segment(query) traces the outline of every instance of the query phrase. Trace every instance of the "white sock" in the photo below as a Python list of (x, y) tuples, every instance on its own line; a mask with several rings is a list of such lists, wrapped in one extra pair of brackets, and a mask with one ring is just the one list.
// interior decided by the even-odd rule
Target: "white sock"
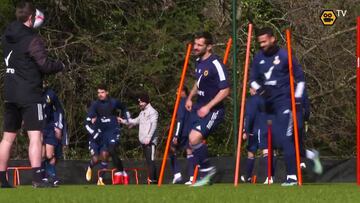
[(287, 179), (290, 179), (297, 180), (297, 176), (295, 175), (287, 175)]
[(174, 174), (174, 179), (180, 178), (182, 176), (181, 173), (178, 173)]
[(192, 176), (191, 175), (189, 179), (192, 183), (194, 177)]
[(316, 156), (314, 152), (310, 150), (306, 149), (306, 158), (311, 159), (309, 160), (313, 160), (315, 157)]

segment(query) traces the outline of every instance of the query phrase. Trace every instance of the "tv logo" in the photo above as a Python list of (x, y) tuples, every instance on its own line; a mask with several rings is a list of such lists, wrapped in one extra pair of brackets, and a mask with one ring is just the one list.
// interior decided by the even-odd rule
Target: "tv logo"
[(320, 18), (324, 26), (330, 26), (334, 25), (335, 22), (338, 17), (345, 17), (347, 13), (347, 10), (336, 10), (335, 9), (336, 13), (332, 10), (323, 10), (321, 14)]

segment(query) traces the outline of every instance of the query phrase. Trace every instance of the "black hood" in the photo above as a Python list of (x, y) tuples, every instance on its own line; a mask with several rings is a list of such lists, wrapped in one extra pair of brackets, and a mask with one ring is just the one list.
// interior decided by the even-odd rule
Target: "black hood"
[(23, 37), (27, 35), (31, 35), (35, 33), (34, 32), (33, 29), (26, 26), (22, 23), (18, 21), (15, 21), (13, 22), (7, 26), (4, 36), (6, 41), (7, 40), (10, 43), (15, 43), (19, 41)]

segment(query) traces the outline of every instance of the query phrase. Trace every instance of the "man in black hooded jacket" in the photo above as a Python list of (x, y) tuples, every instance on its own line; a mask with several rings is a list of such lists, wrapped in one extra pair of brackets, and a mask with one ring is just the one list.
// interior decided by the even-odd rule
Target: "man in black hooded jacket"
[(34, 29), (36, 10), (33, 4), (28, 1), (20, 1), (16, 7), (16, 21), (12, 22), (6, 29), (5, 33), (2, 37), (2, 45), (5, 63), (4, 90), (3, 94), (5, 102), (4, 107), (4, 132), (2, 140), (0, 144), (0, 179), (1, 187), (11, 187), (6, 178), (6, 173), (11, 147), (16, 137), (17, 132), (21, 127), (27, 131), (29, 139), (29, 158), (32, 169), (33, 177), (33, 187), (51, 187), (51, 184), (42, 179), (41, 162), (41, 156), (42, 138), (41, 131), (44, 126), (44, 120), (42, 100), (42, 83), (44, 74), (56, 73), (64, 69), (63, 63), (56, 61), (51, 61), (48, 57), (44, 42)]

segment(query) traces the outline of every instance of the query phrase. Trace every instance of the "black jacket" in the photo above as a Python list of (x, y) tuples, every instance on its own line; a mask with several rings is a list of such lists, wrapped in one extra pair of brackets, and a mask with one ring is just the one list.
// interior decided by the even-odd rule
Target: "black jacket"
[(21, 104), (37, 103), (42, 102), (42, 86), (43, 74), (55, 73), (62, 70), (64, 66), (61, 62), (57, 61), (58, 62), (51, 61), (48, 57), (44, 42), (38, 34), (33, 29), (26, 26), (22, 23), (18, 21), (14, 21), (6, 28), (5, 33), (2, 37), (2, 44), (6, 70), (4, 80), (4, 94), (5, 102), (11, 102)]

